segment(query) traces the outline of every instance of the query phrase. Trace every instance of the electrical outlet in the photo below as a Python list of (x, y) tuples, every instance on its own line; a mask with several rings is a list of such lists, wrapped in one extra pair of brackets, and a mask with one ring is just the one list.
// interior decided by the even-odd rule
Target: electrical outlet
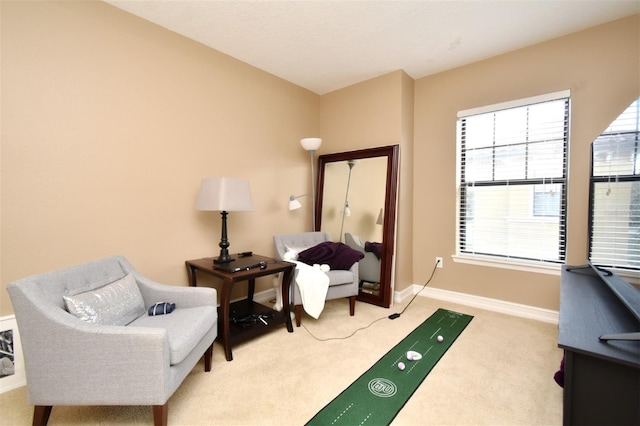
[(443, 258), (441, 257), (436, 257), (437, 268), (443, 268)]

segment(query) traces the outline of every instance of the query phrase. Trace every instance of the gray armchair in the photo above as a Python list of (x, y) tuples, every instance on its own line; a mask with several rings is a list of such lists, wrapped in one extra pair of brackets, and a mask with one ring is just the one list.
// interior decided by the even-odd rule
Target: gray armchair
[(364, 254), (364, 258), (359, 261), (359, 274), (360, 282), (376, 283), (380, 283), (380, 276), (381, 262), (374, 253), (365, 251), (365, 246), (359, 237), (350, 233), (345, 233), (345, 243), (352, 248), (359, 251)]
[[(359, 291), (359, 284), (358, 265), (356, 261), (349, 270), (331, 270), (326, 273), (330, 280), (326, 300), (331, 300), (344, 297), (349, 299), (350, 312), (350, 316), (354, 316), (356, 298)], [(295, 234), (279, 234), (274, 236), (276, 254), (278, 258), (284, 260), (285, 253), (290, 249), (301, 251), (326, 241), (332, 241), (331, 235), (327, 232), (306, 232)], [(302, 312), (302, 299), (295, 278), (292, 284), (293, 294), (292, 300), (294, 305), (295, 310), (296, 326), (300, 327)]]
[[(10, 283), (7, 288), (13, 305), (22, 343), (26, 374), (28, 402), (35, 406), (33, 425), (46, 425), (53, 405), (152, 405), (155, 425), (166, 425), (168, 417), (167, 401), (204, 354), (205, 371), (210, 371), (214, 339), (217, 335), (217, 294), (215, 289), (161, 285), (142, 276), (124, 257), (115, 256), (67, 268), (26, 278)], [(104, 306), (94, 306), (86, 311), (92, 314), (101, 313), (92, 319), (83, 320), (68, 311), (63, 296), (77, 301), (87, 295), (93, 297), (98, 292), (109, 297), (92, 298), (100, 303), (112, 296), (118, 301), (100, 312)], [(106, 325), (102, 319), (111, 316), (123, 305), (128, 304), (131, 299), (136, 309), (127, 309), (127, 317), (135, 311), (136, 318), (126, 325)], [(168, 315), (149, 316), (146, 310), (158, 302), (175, 302), (175, 310)], [(116, 290), (121, 282), (128, 282), (128, 291)]]

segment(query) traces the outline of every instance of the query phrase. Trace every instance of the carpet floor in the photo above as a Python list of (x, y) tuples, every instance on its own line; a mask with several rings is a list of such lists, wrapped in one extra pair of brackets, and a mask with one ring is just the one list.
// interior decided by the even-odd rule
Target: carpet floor
[[(405, 303), (386, 309), (358, 302), (354, 318), (348, 315), (347, 299), (328, 302), (318, 321), (306, 316), (301, 320), (307, 329), (294, 327), (294, 333), (287, 333), (284, 327), (233, 348), (234, 360), (226, 363), (221, 345), (215, 344), (212, 372), (205, 374), (202, 360), (186, 379), (169, 401), (169, 425), (303, 425), (415, 328), (439, 308), (449, 309), (471, 315), (474, 319), (429, 374), (391, 424), (397, 425), (559, 425), (562, 421), (562, 389), (552, 380), (563, 353), (557, 346), (557, 325), (549, 324), (418, 296), (402, 316), (394, 320), (385, 319), (390, 313), (402, 311)], [(152, 425), (153, 421), (150, 407), (54, 407), (48, 425)], [(30, 425), (32, 418), (32, 407), (26, 402), (26, 388), (22, 387), (0, 395), (0, 424), (5, 425)], [(364, 328), (348, 338), (322, 341), (316, 339), (350, 336), (358, 328)]]

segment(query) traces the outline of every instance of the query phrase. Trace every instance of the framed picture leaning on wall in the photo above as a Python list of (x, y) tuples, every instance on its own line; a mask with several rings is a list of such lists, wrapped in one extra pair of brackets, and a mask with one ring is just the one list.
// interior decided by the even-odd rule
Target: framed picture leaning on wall
[(19, 333), (16, 321), (14, 316), (0, 317), (0, 394), (12, 390), (26, 384), (24, 370), (24, 364), (23, 360)]

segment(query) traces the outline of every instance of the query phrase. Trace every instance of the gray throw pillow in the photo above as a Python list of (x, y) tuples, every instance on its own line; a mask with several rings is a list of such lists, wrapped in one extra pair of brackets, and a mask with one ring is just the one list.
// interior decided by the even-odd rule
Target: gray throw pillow
[(142, 296), (133, 276), (129, 274), (121, 279), (96, 289), (70, 296), (63, 296), (66, 308), (73, 315), (86, 322), (105, 325), (114, 325), (123, 326), (128, 324), (146, 312)]

